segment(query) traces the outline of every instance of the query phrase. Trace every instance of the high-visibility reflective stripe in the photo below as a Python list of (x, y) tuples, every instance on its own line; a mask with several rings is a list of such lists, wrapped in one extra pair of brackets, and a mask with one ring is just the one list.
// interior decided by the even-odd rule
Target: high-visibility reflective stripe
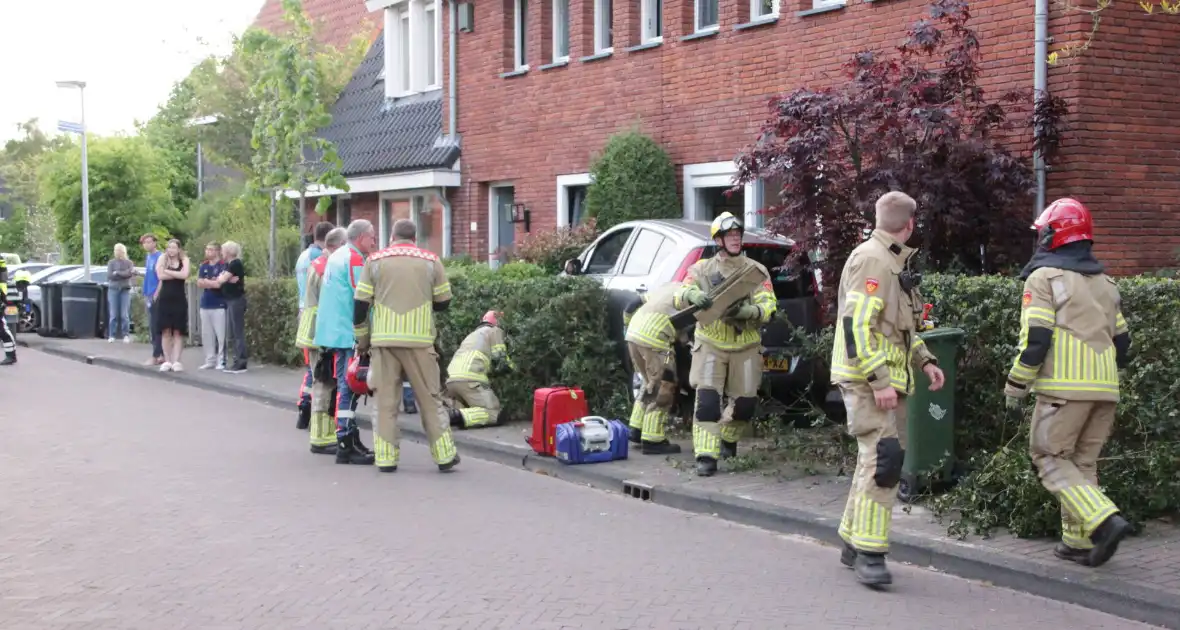
[(472, 407), (460, 410), (462, 416), (467, 427), (475, 427), (489, 424), (490, 420), (490, 414), (486, 409), (478, 407)]
[(719, 424), (719, 431), (721, 439), (730, 442), (738, 442), (742, 436), (747, 423), (743, 421), (731, 421), (731, 422)]
[(626, 332), (625, 341), (632, 341), (657, 350), (667, 350), (671, 348), (671, 342), (675, 335), (675, 331), (668, 315), (658, 312), (645, 312), (641, 311), (635, 313)]
[(361, 282), (356, 285), (355, 294), (354, 293), (356, 299), (365, 300), (374, 296), (374, 288), (372, 284), (364, 282)]
[(642, 418), (641, 439), (645, 441), (654, 442), (664, 441), (665, 437), (664, 429), (668, 416), (667, 412), (662, 409), (654, 409), (645, 413)]
[(1053, 310), (1040, 307), (1026, 307), (1022, 312), (1022, 323), (1031, 327), (1034, 320), (1041, 327), (1050, 328), (1054, 327), (1056, 322), (1056, 316)]
[(1116, 357), (1116, 350), (1113, 345), (1101, 352), (1097, 352), (1091, 347), (1062, 329), (1058, 329), (1054, 332), (1053, 343), (1053, 360), (1052, 372), (1047, 380), (1060, 383), (1070, 381), (1082, 383), (1092, 386), (1112, 387), (1117, 390), (1118, 382), (1118, 371)]
[(458, 380), (467, 380), (486, 383), (488, 379), (486, 373), (487, 368), (490, 362), (487, 356), (483, 352), (476, 350), (466, 350), (457, 352), (448, 366), (447, 370), (448, 378)]
[(372, 310), (372, 329), (371, 340), (374, 345), (382, 343), (409, 343), (417, 345), (432, 345), (435, 337), (433, 316), (431, 305), (427, 303), (404, 313), (397, 313), (382, 304), (375, 304)]
[(707, 430), (698, 422), (694, 422), (692, 435), (693, 439), (694, 454), (699, 457), (701, 456), (710, 457), (717, 459), (720, 455), (720, 437), (711, 433)]
[(1062, 523), (1062, 541), (1071, 548), (1083, 550), (1092, 549), (1094, 545), (1087, 535), (1085, 535), (1081, 525), (1063, 520)]
[(309, 443), (314, 446), (329, 446), (336, 444), (336, 428), (335, 423), (330, 412), (313, 411), (311, 415)]
[(1064, 488), (1058, 494), (1062, 505), (1080, 524), (1084, 536), (1089, 537), (1102, 522), (1112, 515), (1118, 512), (1117, 507), (1097, 487), (1086, 484)]
[(850, 291), (847, 296), (847, 303), (853, 306), (852, 317), (852, 327), (857, 357), (861, 360), (861, 371), (867, 375), (883, 365), (887, 362), (888, 357), (883, 336), (878, 333), (874, 334), (871, 328), (873, 317), (885, 307), (883, 300), (876, 297), (869, 297), (856, 291)]
[(445, 464), (450, 462), (455, 458), (457, 451), (449, 428), (444, 430), (443, 434), (431, 444), (430, 449), (433, 460), (436, 464)]
[[(879, 333), (872, 333), (870, 345), (878, 348), (874, 357), (885, 357), (884, 363), (877, 358), (871, 363), (865, 364), (856, 359), (848, 359), (843, 326), (836, 326), (830, 372), (833, 379), (844, 381), (866, 381), (869, 374), (882, 365), (888, 366), (891, 386), (906, 394), (912, 391), (914, 382), (910, 360), (913, 350), (908, 351), (889, 342)], [(917, 348), (916, 344), (911, 348)]]
[(355, 412), (351, 410), (345, 409), (338, 409), (336, 413), (337, 419), (346, 418), (355, 418)]
[[(704, 340), (714, 347), (724, 351), (735, 351), (747, 348), (761, 341), (760, 329), (755, 327), (739, 330), (727, 323), (722, 318), (706, 326), (697, 325), (695, 334), (696, 338)], [(752, 303), (759, 308), (761, 322), (766, 323), (777, 309), (776, 301), (772, 292), (759, 290), (752, 297)]]
[(1128, 326), (1126, 321), (1122, 313), (1118, 312), (1116, 315), (1115, 328), (1116, 326), (1116, 334), (1120, 334), (1128, 331)]
[(445, 282), (433, 288), (432, 293), (433, 296), (436, 297), (447, 294), (450, 290), (451, 287), (449, 282)]
[(369, 336), (369, 325), (365, 324), (354, 326), (354, 336), (359, 337)]
[(297, 331), (296, 344), (301, 347), (315, 347), (314, 340), (316, 314), (319, 307), (314, 306), (307, 306), (300, 313)]
[(1024, 364), (1017, 359), (1010, 372), (1009, 376), (1014, 380), (1025, 383), (1031, 381), (1036, 378), (1038, 367), (1028, 366)]
[(645, 406), (641, 401), (636, 401), (633, 406), (629, 421), (629, 427), (635, 429), (642, 429), (645, 412)]
[(374, 446), (373, 450), (374, 454), (374, 465), (382, 467), (393, 466), (397, 466), (400, 458), (400, 449), (376, 434), (374, 434), (373, 439)]
[(888, 540), (891, 522), (891, 511), (873, 500), (864, 493), (855, 497), (850, 536), (852, 545), (860, 550), (870, 552), (886, 552), (888, 548)]

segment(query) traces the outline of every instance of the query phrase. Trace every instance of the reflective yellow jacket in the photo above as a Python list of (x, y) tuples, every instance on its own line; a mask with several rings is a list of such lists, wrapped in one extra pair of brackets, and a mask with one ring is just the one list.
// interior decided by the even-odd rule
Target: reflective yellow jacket
[[(748, 300), (760, 310), (759, 324), (768, 322), (777, 310), (777, 301), (774, 294), (769, 273), (763, 265), (743, 255), (734, 257), (718, 255), (695, 263), (689, 269), (684, 281), (675, 293), (674, 306), (679, 311), (689, 306), (684, 294), (694, 286), (707, 293), (726, 278), (748, 265), (754, 265), (759, 269), (764, 279), (763, 283), (751, 291)], [(722, 318), (706, 326), (697, 324), (695, 328), (695, 340), (722, 351), (733, 352), (744, 350), (761, 343), (760, 326), (737, 327)]]
[(512, 367), (512, 361), (508, 355), (503, 331), (499, 326), (482, 325), (466, 337), (453, 357), (447, 368), (447, 382), (488, 382), (488, 373), (493, 363), (498, 359), (503, 359)]
[(318, 258), (309, 265), (305, 291), (305, 307), (300, 311), (297, 332), (296, 345), (301, 348), (312, 349), (318, 348), (314, 342), (316, 316), (318, 309), (318, 301), (325, 267), (330, 253), (325, 250)]
[(675, 307), (675, 295), (681, 287), (673, 282), (648, 293), (644, 293), (624, 311), (624, 323), (626, 327), (625, 341), (653, 349), (664, 351), (670, 350), (677, 337), (677, 332), (673, 326), (670, 317), (680, 310)]

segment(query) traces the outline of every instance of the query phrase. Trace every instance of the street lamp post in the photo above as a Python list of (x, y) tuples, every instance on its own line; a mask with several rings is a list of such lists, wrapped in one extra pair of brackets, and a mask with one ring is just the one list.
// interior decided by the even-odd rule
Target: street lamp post
[[(196, 144), (197, 154), (197, 177), (198, 199), (203, 198), (204, 183), (203, 162), (203, 147), (199, 138)], [(188, 120), (188, 126), (202, 126), (214, 124), (219, 120), (219, 116), (214, 115)]]
[(88, 168), (87, 139), (84, 106), (84, 90), (86, 83), (82, 81), (59, 81), (55, 84), (60, 88), (75, 88), (79, 90), (81, 106), (81, 119), (80, 123), (82, 172), (81, 179), (82, 209), (84, 281), (91, 282), (90, 224), (89, 219), (88, 184)]

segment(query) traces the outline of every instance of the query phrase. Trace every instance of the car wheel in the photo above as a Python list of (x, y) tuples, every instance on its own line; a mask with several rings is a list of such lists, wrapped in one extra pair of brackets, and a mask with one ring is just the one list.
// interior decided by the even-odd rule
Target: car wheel
[(632, 402), (637, 401), (641, 396), (644, 386), (644, 382), (641, 374), (637, 372), (632, 372), (631, 386)]
[(40, 314), (39, 310), (36, 306), (32, 306), (29, 310), (22, 312), (18, 324), (18, 332), (25, 333), (36, 331), (40, 326)]

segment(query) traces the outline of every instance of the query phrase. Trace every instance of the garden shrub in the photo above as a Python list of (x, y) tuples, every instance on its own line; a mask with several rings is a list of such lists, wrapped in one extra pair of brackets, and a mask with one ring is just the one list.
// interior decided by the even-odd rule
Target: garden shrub
[(555, 274), (562, 271), (564, 262), (579, 255), (598, 235), (595, 219), (590, 219), (585, 223), (571, 227), (562, 227), (551, 230), (545, 230), (532, 233), (523, 238), (515, 247), (515, 256), (521, 260), (538, 265), (548, 272)]
[[(938, 325), (964, 328), (968, 337), (958, 356), (956, 384), (956, 456), (968, 463), (969, 473), (954, 490), (933, 500), (935, 513), (951, 518), (950, 532), (955, 534), (984, 533), (1001, 526), (1022, 537), (1058, 534), (1060, 515), (1055, 499), (1042, 488), (1027, 452), (1030, 409), (1009, 413), (1004, 406), (1003, 384), (1017, 350), (1022, 283), (1018, 279), (994, 276), (927, 275), (923, 280), (922, 295), (933, 304)], [(1118, 280), (1124, 312), (1134, 339), (1132, 359), (1121, 381), (1122, 393), (1115, 430), (1102, 455), (1099, 467), (1100, 484), (1131, 520), (1139, 522), (1180, 510), (1180, 363), (1174, 359), (1180, 352), (1180, 283), (1165, 279), (1138, 277)], [(814, 345), (812, 352), (826, 361), (830, 354), (830, 340)]]
[(651, 138), (634, 129), (610, 136), (601, 154), (591, 164), (591, 183), (587, 189), (586, 210), (588, 216), (596, 219), (598, 228), (604, 230), (623, 222), (640, 219), (681, 218), (682, 212), (677, 193), (675, 169), (666, 151)]

